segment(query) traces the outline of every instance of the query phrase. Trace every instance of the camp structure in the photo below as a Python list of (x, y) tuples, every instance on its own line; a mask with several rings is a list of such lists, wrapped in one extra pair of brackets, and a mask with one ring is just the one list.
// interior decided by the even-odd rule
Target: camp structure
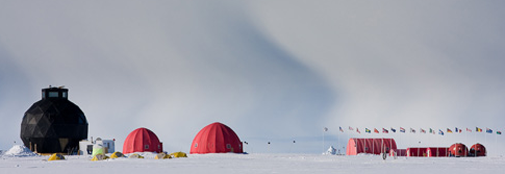
[(81, 155), (87, 154), (91, 156), (94, 145), (99, 144), (103, 147), (104, 147), (104, 153), (108, 153), (116, 151), (115, 150), (115, 139), (109, 140), (103, 140), (99, 137), (98, 136), (94, 141), (92, 136), (90, 141), (86, 140), (83, 140), (79, 142), (79, 149), (78, 154)]
[(449, 156), (454, 157), (464, 157), (468, 156), (468, 149), (464, 144), (460, 143), (455, 143), (449, 147)]
[(391, 138), (350, 138), (347, 145), (346, 151), (346, 155), (356, 155), (361, 153), (376, 154), (380, 154), (383, 152), (388, 153), (392, 149), (397, 149), (397, 146), (395, 140)]
[(65, 160), (64, 156), (58, 153), (53, 153), (48, 159), (48, 161), (63, 160)]
[(407, 148), (407, 157), (427, 157), (428, 153), (427, 155), (427, 149), (429, 148), (423, 147), (409, 147), (411, 148)]
[(449, 155), (449, 148), (445, 147), (428, 147), (427, 150), (427, 157), (448, 157)]
[(65, 153), (72, 154), (77, 153), (79, 141), (87, 138), (88, 130), (88, 123), (84, 114), (80, 108), (75, 104), (68, 100), (68, 89), (61, 87), (51, 87), (42, 89), (42, 99), (36, 102), (25, 112), (21, 125), (21, 132), (20, 136), (25, 146), (38, 153)]
[(160, 152), (162, 153), (158, 153), (155, 157), (155, 159), (171, 159), (172, 157), (165, 152)]
[(183, 152), (173, 152), (175, 153), (170, 153), (169, 156), (171, 156), (173, 158), (180, 158), (187, 157), (187, 154)]
[(391, 149), (389, 153), (390, 156), (407, 156), (407, 150), (405, 149)]
[(98, 154), (94, 156), (93, 157), (91, 160), (92, 161), (100, 161), (105, 160), (110, 158), (104, 154)]
[(472, 145), (469, 151), (469, 155), (467, 156), (476, 157), (485, 156), (487, 155), (486, 148), (481, 144), (477, 143), (477, 144)]
[(118, 158), (123, 158), (126, 156), (122, 153), (117, 151), (113, 153), (112, 153), (110, 157), (111, 159)]
[(123, 145), (123, 154), (127, 154), (135, 152), (154, 152), (158, 153), (163, 152), (163, 144), (159, 140), (155, 133), (150, 130), (146, 128), (138, 128), (131, 132), (126, 138)]
[(103, 155), (105, 155), (106, 151), (105, 153), (105, 149), (102, 144), (95, 144), (93, 147), (92, 155), (93, 157), (100, 154)]
[(408, 148), (407, 149), (407, 153), (406, 153), (408, 157), (448, 157), (449, 155), (449, 148), (445, 147), (410, 147)]
[(190, 154), (195, 154), (218, 153), (243, 153), (243, 147), (242, 143), (236, 133), (229, 127), (219, 122), (215, 122), (206, 126), (199, 131), (193, 140), (190, 151)]
[(136, 153), (132, 153), (134, 154), (130, 154), (128, 157), (128, 158), (139, 159), (144, 159), (144, 157)]

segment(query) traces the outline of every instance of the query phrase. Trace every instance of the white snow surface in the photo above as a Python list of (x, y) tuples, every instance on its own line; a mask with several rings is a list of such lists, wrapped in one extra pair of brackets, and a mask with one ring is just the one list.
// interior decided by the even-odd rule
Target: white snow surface
[(90, 156), (65, 156), (66, 160), (58, 161), (47, 161), (48, 156), (37, 156), (20, 158), (3, 156), (0, 165), (1, 173), (31, 173), (35, 171), (40, 174), (51, 173), (71, 173), (75, 174), (82, 173), (122, 173), (127, 174), (148, 173), (152, 172), (159, 173), (224, 173), (237, 174), (280, 173), (369, 173), (377, 174), (406, 173), (410, 174), (441, 173), (450, 174), (455, 173), (502, 173), (505, 169), (505, 158), (501, 157), (457, 158), (444, 158), (404, 157), (383, 159), (379, 156), (375, 155), (346, 156), (330, 155), (302, 154), (203, 154), (194, 155), (189, 153), (188, 158), (182, 158), (159, 160), (154, 160), (154, 154), (145, 154), (146, 159), (132, 159), (124, 158), (93, 162)]
[(15, 145), (3, 154), (4, 156), (19, 157), (24, 157), (37, 156), (39, 155), (35, 153), (30, 150), (30, 149), (23, 145)]

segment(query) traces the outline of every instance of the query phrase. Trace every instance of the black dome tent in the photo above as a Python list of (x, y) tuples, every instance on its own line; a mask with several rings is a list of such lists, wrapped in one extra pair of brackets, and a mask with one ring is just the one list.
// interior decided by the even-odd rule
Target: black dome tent
[(88, 123), (81, 109), (75, 104), (68, 100), (68, 89), (61, 87), (51, 87), (42, 89), (42, 99), (33, 104), (25, 113), (21, 125), (21, 138), (25, 146), (38, 153), (72, 153), (78, 149), (79, 141), (87, 138), (88, 130)]

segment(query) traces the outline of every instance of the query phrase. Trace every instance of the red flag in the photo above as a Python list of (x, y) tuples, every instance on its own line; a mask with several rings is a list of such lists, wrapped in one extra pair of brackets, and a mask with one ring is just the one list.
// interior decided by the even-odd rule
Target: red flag
[(383, 128), (383, 133), (389, 133), (389, 131), (387, 129)]
[(379, 131), (375, 128), (374, 127), (374, 132), (377, 133), (379, 133)]
[(426, 131), (425, 130), (421, 128), (420, 131), (422, 133), (426, 133)]

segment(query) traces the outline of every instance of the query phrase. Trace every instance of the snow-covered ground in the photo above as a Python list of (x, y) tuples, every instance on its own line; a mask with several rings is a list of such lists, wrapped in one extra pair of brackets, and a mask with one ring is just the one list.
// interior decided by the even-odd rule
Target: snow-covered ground
[(124, 158), (93, 162), (90, 156), (66, 156), (66, 160), (58, 161), (47, 161), (48, 156), (36, 156), (22, 157), (3, 155), (0, 162), (0, 173), (14, 173), (19, 174), (36, 172), (40, 174), (69, 173), (73, 174), (84, 173), (130, 173), (134, 174), (145, 173), (229, 173), (237, 174), (280, 173), (371, 173), (377, 174), (386, 173), (406, 173), (410, 174), (421, 173), (443, 173), (447, 174), (456, 173), (503, 173), (505, 169), (505, 157), (457, 158), (440, 158), (400, 157), (396, 159), (390, 157), (384, 160), (379, 156), (373, 155), (345, 156), (306, 154), (221, 154), (188, 155), (188, 158), (182, 158), (159, 160), (154, 159), (155, 154), (144, 154), (146, 159), (134, 159)]

